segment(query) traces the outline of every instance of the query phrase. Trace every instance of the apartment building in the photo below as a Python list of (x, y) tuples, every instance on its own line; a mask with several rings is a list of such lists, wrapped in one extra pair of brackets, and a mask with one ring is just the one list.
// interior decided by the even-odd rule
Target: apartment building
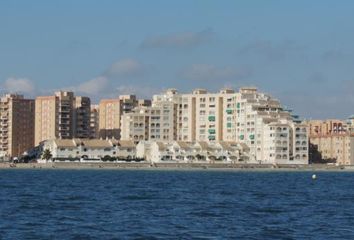
[(136, 143), (143, 140), (172, 141), (177, 139), (177, 120), (178, 98), (175, 98), (177, 93), (175, 89), (169, 89), (165, 94), (159, 95), (154, 95), (151, 107), (144, 106), (138, 107), (130, 113), (125, 114), (122, 118), (122, 139), (132, 139)]
[(132, 139), (136, 144), (140, 141), (147, 140), (172, 141), (177, 139), (176, 130), (176, 120), (175, 115), (176, 109), (175, 104), (167, 102), (158, 106), (150, 107), (142, 107), (134, 109), (133, 112), (126, 114), (122, 116), (122, 140), (127, 140)]
[(316, 153), (319, 153), (322, 159), (329, 161), (334, 161), (340, 165), (354, 165), (354, 137), (352, 129), (353, 129), (353, 118), (349, 118), (347, 121), (337, 120), (338, 119), (318, 120), (312, 120), (307, 122), (310, 133), (310, 143), (314, 146), (311, 154), (316, 155)]
[(100, 101), (99, 108), (99, 137), (105, 139), (121, 139), (121, 119), (123, 115), (132, 111), (136, 107), (151, 106), (151, 100), (138, 100), (135, 95), (122, 95), (115, 99), (104, 99)]
[(90, 138), (93, 139), (99, 138), (99, 105), (95, 104), (91, 104), (90, 121)]
[(90, 112), (90, 99), (87, 97), (82, 97), (74, 96), (74, 92), (60, 91), (53, 96), (41, 96), (36, 98), (35, 105), (35, 145), (39, 145), (39, 143), (45, 140), (58, 138), (61, 139), (70, 139), (75, 137), (80, 138), (85, 138), (89, 137), (90, 131), (89, 132)]
[(341, 134), (346, 133), (347, 129), (347, 125), (344, 121), (336, 119), (329, 119), (324, 121), (320, 120), (314, 120), (308, 121), (309, 132), (310, 136), (324, 136), (332, 134)]
[(226, 89), (222, 90), (218, 93), (209, 93), (203, 89), (196, 89), (190, 94), (180, 94), (180, 102), (178, 110), (179, 115), (178, 122), (178, 140), (183, 141), (231, 141), (235, 139), (234, 130), (234, 125), (233, 123), (235, 119), (234, 112), (236, 96), (235, 92), (230, 89)]
[[(307, 128), (303, 125), (288, 111), (283, 109), (279, 101), (266, 94), (258, 92), (256, 88), (241, 88), (239, 92), (235, 92), (231, 89), (225, 89), (217, 93), (209, 93), (203, 89), (196, 89), (190, 94), (180, 94), (174, 89), (170, 89), (159, 95), (154, 95), (151, 108), (139, 108), (123, 117), (123, 139), (133, 139), (136, 143), (142, 140), (171, 141), (175, 140), (188, 142), (201, 141), (213, 142), (224, 141), (236, 141), (247, 145), (250, 149), (250, 161), (264, 163), (281, 163), (285, 162), (303, 164), (308, 164), (308, 153)], [(163, 128), (168, 126), (169, 130)]]
[(0, 157), (17, 157), (21, 155), (30, 149), (34, 147), (34, 100), (30, 99), (24, 99), (23, 95), (11, 94), (7, 94), (1, 98), (0, 103)]
[(82, 97), (81, 96), (73, 98), (74, 104), (73, 108), (74, 110), (73, 119), (74, 125), (73, 123), (74, 128), (73, 130), (75, 138), (90, 138), (91, 132), (90, 124), (91, 122), (91, 103), (90, 98), (86, 97)]
[[(133, 109), (132, 112), (124, 114), (122, 117), (122, 130), (121, 139), (124, 140), (132, 140), (136, 145), (139, 141), (148, 140), (150, 139), (150, 131), (149, 127), (150, 125), (151, 111), (152, 110), (145, 107), (140, 107)], [(154, 114), (156, 113), (155, 111)]]
[(113, 138), (118, 139), (120, 138), (120, 125), (121, 111), (120, 100), (118, 99), (102, 99), (99, 104), (99, 137), (105, 139), (109, 139)]
[(289, 163), (304, 164), (308, 164), (308, 134), (306, 125), (299, 123), (296, 116), (292, 115), (290, 111), (284, 110), (279, 101), (264, 93), (259, 93), (257, 88), (241, 88), (237, 97), (235, 122), (236, 128), (236, 136), (238, 141), (247, 144), (250, 148), (251, 155), (255, 162), (272, 163), (283, 163), (286, 161)]

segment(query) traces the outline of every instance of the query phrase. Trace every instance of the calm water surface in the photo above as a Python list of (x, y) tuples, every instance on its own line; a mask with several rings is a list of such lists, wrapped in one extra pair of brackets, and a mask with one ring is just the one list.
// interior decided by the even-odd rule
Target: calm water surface
[(354, 173), (333, 173), (325, 172), (317, 173), (318, 178), (315, 182), (311, 178), (312, 172), (235, 172), (189, 171), (77, 170), (0, 170), (0, 239), (354, 239)]

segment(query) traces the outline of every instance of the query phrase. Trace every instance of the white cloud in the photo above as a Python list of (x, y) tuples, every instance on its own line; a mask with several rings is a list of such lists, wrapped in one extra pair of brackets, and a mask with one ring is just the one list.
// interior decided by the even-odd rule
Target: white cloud
[(214, 32), (210, 29), (205, 29), (205, 30), (198, 32), (188, 32), (176, 33), (168, 35), (162, 36), (158, 36), (152, 37), (145, 39), (141, 45), (142, 48), (176, 48), (193, 47), (204, 43), (209, 41), (213, 38), (214, 34)]
[(3, 86), (5, 90), (9, 92), (24, 93), (33, 93), (35, 88), (33, 83), (32, 83), (30, 79), (26, 78), (18, 78), (13, 77), (9, 78), (5, 81)]
[(108, 82), (107, 78), (101, 76), (99, 77), (98, 77), (82, 83), (78, 86), (73, 89), (76, 89), (74, 90), (82, 93), (95, 95), (100, 93), (104, 91), (107, 87), (108, 86)]
[(247, 77), (251, 74), (251, 70), (247, 68), (238, 69), (229, 67), (219, 68), (213, 65), (205, 64), (195, 64), (190, 67), (185, 69), (181, 72), (181, 76), (188, 79), (193, 80), (205, 81), (216, 80), (220, 80), (241, 79)]
[(113, 63), (105, 73), (104, 75), (107, 76), (134, 76), (143, 74), (146, 70), (144, 65), (138, 61), (137, 60), (129, 59), (124, 59), (117, 62)]
[(81, 94), (84, 94), (96, 96), (104, 94), (106, 96), (110, 96), (116, 93), (115, 90), (114, 82), (118, 81), (121, 83), (125, 81), (130, 81), (132, 78), (141, 76), (147, 72), (147, 67), (143, 64), (136, 60), (132, 59), (124, 59), (114, 63), (101, 75), (97, 77), (87, 81), (80, 83), (79, 85), (65, 88), (66, 89), (77, 92)]

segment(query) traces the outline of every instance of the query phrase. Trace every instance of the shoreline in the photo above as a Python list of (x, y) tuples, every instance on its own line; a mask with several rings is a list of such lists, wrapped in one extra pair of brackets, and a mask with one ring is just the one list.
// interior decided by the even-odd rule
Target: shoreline
[(17, 163), (16, 164), (10, 163), (0, 163), (0, 170), (5, 169), (59, 169), (86, 170), (91, 169), (114, 170), (179, 170), (186, 171), (190, 170), (225, 171), (280, 171), (331, 171), (354, 172), (354, 166), (340, 166), (320, 164), (300, 165), (278, 165), (276, 166), (268, 164), (240, 164), (218, 163), (155, 163), (153, 164), (145, 162), (141, 163), (69, 163)]

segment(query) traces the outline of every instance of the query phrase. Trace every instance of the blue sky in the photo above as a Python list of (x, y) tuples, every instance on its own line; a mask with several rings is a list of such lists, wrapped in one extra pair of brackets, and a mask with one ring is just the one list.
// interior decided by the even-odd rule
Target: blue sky
[(65, 89), (75, 90), (78, 94), (90, 96), (95, 102), (104, 97), (114, 97), (120, 94), (134, 93), (142, 97), (148, 97), (170, 87), (178, 88), (180, 92), (190, 92), (193, 88), (202, 87), (214, 92), (225, 87), (257, 86), (260, 90), (271, 94), (304, 118), (345, 118), (354, 113), (354, 1), (292, 0), (198, 1), (185, 0), (173, 1), (119, 1), (101, 0), (51, 1), (37, 0), (31, 1), (1, 0), (0, 5), (0, 82), (2, 92), (21, 92), (28, 96), (52, 94), (54, 90)]

